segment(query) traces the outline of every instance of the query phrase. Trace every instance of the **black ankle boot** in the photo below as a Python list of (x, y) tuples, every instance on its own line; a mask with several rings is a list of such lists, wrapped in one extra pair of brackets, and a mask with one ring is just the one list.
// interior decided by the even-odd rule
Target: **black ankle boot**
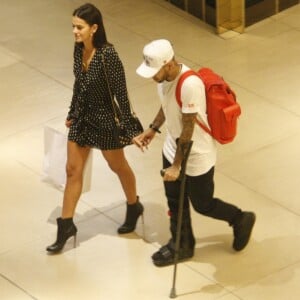
[(133, 204), (128, 204), (127, 202), (127, 207), (126, 216), (124, 224), (120, 227), (118, 229), (118, 233), (121, 234), (129, 233), (135, 230), (136, 224), (139, 217), (139, 216), (143, 214), (144, 208), (142, 204), (140, 203), (138, 199), (137, 198), (137, 202)]
[(46, 248), (47, 251), (52, 253), (56, 253), (61, 251), (65, 245), (65, 244), (70, 237), (74, 236), (74, 248), (76, 244), (76, 239), (77, 229), (73, 222), (72, 218), (63, 219), (61, 218), (57, 218), (57, 223), (58, 227), (57, 234), (57, 238), (55, 243), (51, 245)]

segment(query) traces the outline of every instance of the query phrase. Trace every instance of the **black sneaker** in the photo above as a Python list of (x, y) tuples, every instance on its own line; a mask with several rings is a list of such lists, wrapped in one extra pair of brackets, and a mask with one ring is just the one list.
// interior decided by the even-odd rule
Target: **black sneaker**
[(233, 225), (234, 236), (233, 247), (236, 251), (240, 251), (244, 249), (248, 243), (250, 238), (251, 234), (256, 218), (255, 214), (252, 212), (243, 212), (241, 216), (237, 222)]
[[(169, 243), (163, 246), (156, 252), (152, 255), (152, 259), (155, 266), (161, 267), (170, 265), (174, 264), (175, 251), (173, 245), (172, 247), (173, 242), (169, 242)], [(178, 259), (178, 263), (186, 260), (194, 256), (194, 249), (182, 249), (182, 247), (179, 251)]]

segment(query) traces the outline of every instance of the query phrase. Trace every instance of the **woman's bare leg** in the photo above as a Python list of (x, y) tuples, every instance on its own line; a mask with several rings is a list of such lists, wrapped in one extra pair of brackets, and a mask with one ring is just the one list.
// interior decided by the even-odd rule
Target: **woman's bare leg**
[(133, 204), (137, 202), (136, 181), (135, 176), (125, 157), (123, 149), (117, 149), (115, 150), (102, 150), (102, 153), (109, 166), (112, 171), (116, 173), (120, 181), (127, 200), (127, 204)]
[(87, 160), (90, 149), (89, 147), (81, 147), (76, 143), (68, 140), (67, 153), (67, 163), (66, 168), (67, 180), (65, 189), (64, 193), (62, 215), (62, 219), (71, 218), (74, 216), (75, 210), (82, 191), (83, 176), (83, 172), (85, 164)]
[(118, 233), (121, 234), (129, 233), (135, 230), (138, 218), (143, 214), (144, 208), (138, 199), (136, 191), (136, 183), (135, 176), (125, 157), (123, 149), (116, 149), (118, 150), (101, 151), (104, 157), (108, 163), (111, 170), (117, 174), (119, 178), (125, 194), (127, 200), (125, 220), (123, 224), (118, 229)]
[(70, 237), (74, 237), (74, 248), (76, 245), (76, 239), (77, 229), (73, 221), (73, 216), (75, 212), (76, 206), (81, 194), (82, 189), (83, 173), (84, 168), (90, 149), (91, 148), (85, 147), (81, 147), (77, 144), (68, 140), (67, 149), (67, 166), (66, 164), (67, 181), (64, 193), (62, 216), (59, 218), (57, 218), (57, 222), (58, 228), (56, 241), (45, 249), (50, 253), (58, 253), (64, 248), (65, 244)]

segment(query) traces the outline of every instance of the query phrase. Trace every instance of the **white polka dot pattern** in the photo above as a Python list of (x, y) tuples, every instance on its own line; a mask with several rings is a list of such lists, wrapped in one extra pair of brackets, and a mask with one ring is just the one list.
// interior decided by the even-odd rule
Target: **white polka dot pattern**
[(69, 132), (68, 139), (77, 143), (82, 146), (88, 146), (104, 150), (117, 149), (122, 147), (115, 138), (113, 133), (116, 127), (110, 94), (108, 88), (103, 64), (101, 60), (101, 55), (104, 56), (106, 72), (112, 93), (116, 99), (121, 112), (121, 117), (124, 122), (131, 114), (123, 65), (115, 49), (112, 45), (108, 45), (96, 50), (95, 54), (91, 61), (87, 71), (83, 71), (82, 66), (82, 55), (83, 47), (79, 44), (75, 44), (74, 53), (74, 66), (73, 68), (75, 79), (73, 90), (73, 95), (68, 115), (68, 119), (72, 119), (73, 121)]

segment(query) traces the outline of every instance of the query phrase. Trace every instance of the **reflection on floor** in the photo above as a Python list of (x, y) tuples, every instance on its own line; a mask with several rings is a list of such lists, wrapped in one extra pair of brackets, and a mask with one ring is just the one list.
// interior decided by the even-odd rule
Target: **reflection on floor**
[[(163, 134), (156, 139), (145, 154), (132, 147), (126, 149), (128, 159), (137, 175), (139, 195), (145, 207), (145, 226), (139, 222), (135, 233), (120, 236), (115, 232), (124, 219), (125, 201), (119, 182), (106, 165), (101, 155), (94, 151), (93, 163), (92, 190), (82, 196), (75, 218), (79, 231), (77, 248), (73, 249), (70, 241), (61, 255), (47, 256), (44, 248), (55, 239), (56, 231), (55, 219), (60, 214), (62, 193), (41, 181), (43, 154), (43, 129), (46, 124), (65, 132), (64, 121), (71, 97), (73, 80), (72, 67), (73, 37), (71, 27), (71, 12), (82, 2), (77, 0), (54, 0), (50, 1), (32, 0), (2, 0), (0, 14), (1, 19), (0, 52), (0, 162), (1, 187), (0, 214), (0, 299), (11, 300), (82, 300), (168, 299), (172, 281), (173, 267), (157, 268), (152, 265), (151, 254), (169, 238), (166, 202), (159, 173)], [(300, 206), (299, 197), (300, 175), (300, 103), (299, 79), (300, 69), (300, 5), (296, 6), (248, 28), (243, 35), (217, 36), (211, 27), (162, 0), (127, 0), (117, 1), (99, 0), (94, 2), (103, 12), (109, 40), (115, 45), (125, 66), (130, 96), (136, 111), (147, 127), (159, 107), (155, 83), (139, 78), (134, 69), (140, 64), (143, 45), (152, 39), (164, 37), (172, 41), (179, 60), (195, 68), (208, 65), (224, 76), (236, 92), (243, 111), (239, 124), (239, 134), (235, 143), (220, 147), (218, 163), (216, 167), (216, 195), (257, 214), (257, 223), (250, 243), (245, 251), (236, 254), (231, 250), (232, 236), (231, 228), (223, 223), (193, 214), (193, 223), (197, 241), (195, 258), (178, 266), (176, 286), (179, 299), (265, 300), (300, 299)]]

